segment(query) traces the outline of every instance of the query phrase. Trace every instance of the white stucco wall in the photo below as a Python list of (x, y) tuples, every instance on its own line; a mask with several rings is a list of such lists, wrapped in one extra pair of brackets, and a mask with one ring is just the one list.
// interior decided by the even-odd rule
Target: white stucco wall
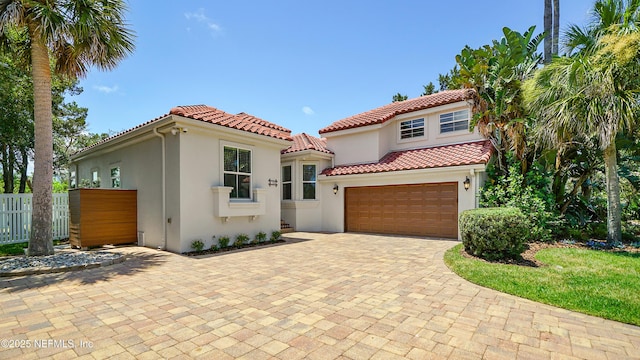
[[(90, 179), (92, 169), (98, 169), (102, 187), (111, 187), (109, 168), (120, 165), (122, 189), (138, 189), (138, 230), (144, 232), (145, 246), (177, 252), (191, 251), (191, 243), (195, 240), (203, 241), (207, 249), (221, 236), (229, 236), (232, 244), (237, 234), (244, 233), (252, 238), (262, 230), (269, 236), (272, 231), (280, 229), (280, 193), (278, 187), (269, 186), (269, 179), (280, 179), (280, 151), (289, 146), (289, 142), (218, 126), (176, 116), (170, 116), (155, 124), (161, 136), (155, 135), (152, 127), (142, 128), (90, 151), (78, 158), (72, 168), (76, 170), (78, 183), (83, 179)], [(222, 151), (224, 145), (241, 147), (252, 151), (252, 190), (258, 189), (260, 199), (259, 214), (252, 216), (254, 210), (236, 209), (246, 204), (253, 208), (252, 200), (227, 200), (224, 205), (234, 207), (224, 217), (215, 215), (214, 204), (216, 194), (211, 188), (223, 186)], [(162, 135), (165, 143), (165, 215), (163, 211), (162, 179)], [(172, 127), (178, 127), (187, 131), (170, 132)]]
[[(465, 102), (459, 102), (428, 109), (399, 115), (381, 125), (375, 125), (323, 134), (327, 139), (327, 147), (335, 152), (335, 165), (356, 164), (377, 161), (389, 152), (403, 150), (437, 146), (441, 145), (474, 141), (483, 139), (476, 129), (472, 132), (465, 130), (441, 134), (439, 119), (440, 114), (466, 109), (471, 113), (471, 106)], [(425, 137), (410, 139), (400, 139), (400, 122), (419, 118), (425, 118)]]
[[(444, 168), (384, 173), (342, 176), (321, 177), (320, 181), (323, 185), (322, 224), (323, 231), (338, 232), (344, 232), (344, 224), (345, 210), (344, 196), (346, 187), (373, 186), (378, 186), (404, 184), (436, 183), (447, 182), (458, 182), (458, 214), (465, 210), (476, 208), (476, 197), (484, 177), (484, 165), (475, 165)], [(464, 189), (463, 183), (467, 177), (471, 178), (471, 185), (468, 191)], [(339, 188), (338, 194), (334, 195), (332, 190), (333, 184), (337, 184)]]
[(316, 166), (317, 176), (319, 180), (319, 174), (326, 168), (331, 167), (331, 155), (315, 152), (311, 154), (308, 152), (299, 154), (291, 154), (285, 157), (281, 161), (281, 166), (292, 165), (292, 200), (282, 200), (281, 204), (282, 210), (282, 219), (297, 231), (307, 231), (309, 232), (322, 231), (323, 199), (326, 195), (325, 188), (334, 186), (332, 184), (316, 182), (316, 200), (303, 199), (302, 187), (303, 181), (303, 177), (302, 173), (303, 165), (312, 164)]
[[(236, 131), (236, 134), (219, 132), (194, 127), (192, 123), (187, 133), (175, 135), (180, 137), (180, 235), (181, 241), (179, 249), (170, 249), (174, 251), (183, 252), (191, 250), (191, 241), (202, 240), (206, 248), (217, 242), (220, 236), (229, 236), (232, 244), (237, 234), (246, 233), (252, 240), (258, 232), (263, 231), (269, 236), (272, 231), (280, 229), (280, 187), (269, 186), (269, 179), (280, 179), (280, 151), (287, 146), (264, 137), (244, 136), (243, 132)], [(215, 195), (212, 187), (223, 187), (222, 153), (224, 145), (237, 147), (251, 150), (252, 158), (252, 189), (264, 189), (264, 213), (254, 217), (245, 215), (231, 216), (215, 216)], [(251, 201), (243, 200), (230, 200), (234, 205), (245, 203), (252, 207)], [(231, 210), (233, 214), (245, 214), (247, 210)]]
[(77, 171), (78, 184), (84, 179), (91, 180), (91, 170), (98, 169), (102, 188), (111, 188), (110, 168), (119, 165), (121, 173), (121, 189), (137, 189), (138, 231), (145, 234), (145, 246), (157, 248), (164, 246), (162, 227), (162, 215), (161, 184), (159, 180), (161, 176), (161, 139), (156, 137), (152, 137), (138, 143), (75, 162), (71, 167)]
[(335, 153), (335, 166), (341, 165), (374, 162), (379, 160), (379, 137), (378, 126), (373, 126), (371, 130), (362, 128), (356, 129), (352, 129), (339, 132), (326, 134), (327, 140), (327, 147)]

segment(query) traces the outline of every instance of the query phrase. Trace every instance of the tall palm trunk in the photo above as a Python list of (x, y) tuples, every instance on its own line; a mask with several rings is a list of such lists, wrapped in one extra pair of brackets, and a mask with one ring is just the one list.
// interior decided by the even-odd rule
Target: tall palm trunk
[(607, 196), (607, 242), (610, 243), (621, 241), (621, 220), (620, 197), (620, 185), (617, 170), (617, 155), (615, 141), (611, 141), (611, 143), (604, 151), (604, 156)]
[(553, 28), (552, 43), (552, 47), (551, 51), (552, 55), (558, 55), (559, 36), (560, 28), (560, 11), (559, 0), (553, 0)]
[(35, 155), (33, 185), (33, 207), (31, 233), (28, 252), (30, 256), (53, 255), (52, 230), (52, 189), (53, 167), (52, 115), (51, 72), (47, 47), (42, 37), (33, 23), (29, 28), (31, 40), (32, 73), (34, 89)]
[(553, 35), (552, 32), (553, 31), (552, 24), (552, 0), (544, 0), (544, 31), (546, 35), (544, 39), (544, 63), (549, 63), (551, 60)]

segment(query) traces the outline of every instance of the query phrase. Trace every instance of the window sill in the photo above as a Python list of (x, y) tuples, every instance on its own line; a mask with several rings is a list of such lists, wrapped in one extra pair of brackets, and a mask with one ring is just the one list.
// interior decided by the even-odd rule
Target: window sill
[(296, 201), (288, 200), (283, 200), (281, 203), (281, 208), (286, 209), (311, 209), (316, 208), (320, 206), (320, 201), (316, 199), (317, 200), (294, 200)]
[(464, 130), (460, 130), (449, 132), (443, 133), (439, 133), (436, 138), (438, 139), (441, 138), (455, 137), (457, 136), (473, 134), (474, 133), (468, 130), (470, 129), (462, 129)]
[(426, 135), (427, 134), (424, 135), (410, 138), (400, 139), (402, 138), (397, 138), (397, 144), (402, 144), (407, 143), (424, 141), (428, 139)]
[(266, 214), (266, 189), (253, 189), (253, 200), (230, 200), (229, 196), (233, 188), (229, 187), (219, 186), (211, 188), (214, 194), (214, 216), (225, 218), (239, 216), (257, 216)]

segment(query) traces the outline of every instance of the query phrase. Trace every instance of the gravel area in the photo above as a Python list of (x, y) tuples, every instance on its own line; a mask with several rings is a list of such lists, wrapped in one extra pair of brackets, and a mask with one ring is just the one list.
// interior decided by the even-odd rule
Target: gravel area
[(77, 270), (109, 265), (124, 261), (124, 257), (121, 253), (102, 251), (57, 251), (54, 255), (37, 257), (31, 257), (23, 256), (0, 259), (0, 277), (36, 274)]

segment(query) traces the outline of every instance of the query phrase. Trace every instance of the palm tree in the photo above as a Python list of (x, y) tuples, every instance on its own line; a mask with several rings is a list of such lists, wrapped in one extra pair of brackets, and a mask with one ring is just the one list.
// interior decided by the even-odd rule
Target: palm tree
[(537, 135), (544, 143), (560, 149), (568, 139), (593, 139), (603, 151), (607, 194), (607, 241), (611, 243), (621, 241), (620, 187), (617, 162), (616, 137), (619, 133), (632, 132), (638, 124), (637, 115), (640, 108), (639, 104), (640, 82), (637, 75), (640, 70), (640, 31), (618, 33), (619, 27), (614, 26), (589, 45), (590, 51), (583, 51), (570, 57), (556, 58), (553, 62), (537, 72), (534, 77), (525, 84), (525, 99), (531, 113), (536, 114), (538, 118)]
[(91, 65), (103, 69), (112, 69), (122, 59), (133, 50), (133, 34), (124, 19), (126, 6), (123, 0), (100, 0), (92, 1), (70, 0), (0, 0), (0, 36), (10, 29), (14, 28), (25, 29), (28, 33), (30, 44), (30, 60), (34, 91), (35, 152), (33, 184), (33, 206), (32, 229), (29, 244), (29, 255), (48, 255), (53, 253), (52, 234), (52, 189), (53, 167), (51, 64), (54, 63), (53, 71), (63, 76), (83, 77)]
[(598, 39), (610, 32), (612, 26), (617, 25), (621, 31), (636, 31), (640, 25), (640, 0), (597, 0), (594, 5), (591, 22), (585, 27), (580, 27), (576, 25), (571, 25), (568, 29), (565, 35), (565, 44), (569, 53), (574, 53), (579, 52), (593, 54), (597, 49), (597, 45)]

